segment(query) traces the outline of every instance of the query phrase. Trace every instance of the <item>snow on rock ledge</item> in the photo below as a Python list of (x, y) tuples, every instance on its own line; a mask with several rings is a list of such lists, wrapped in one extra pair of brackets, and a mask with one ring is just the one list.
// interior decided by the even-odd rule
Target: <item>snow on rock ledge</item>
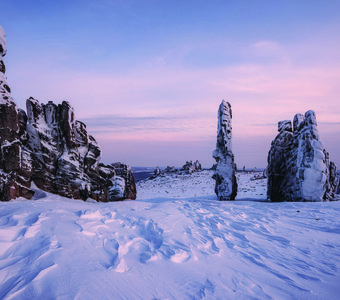
[(223, 100), (219, 107), (218, 114), (218, 122), (217, 139), (216, 148), (213, 152), (213, 156), (217, 163), (215, 173), (213, 178), (215, 179), (216, 183), (215, 188), (215, 192), (219, 200), (235, 200), (237, 193), (237, 184), (235, 172), (236, 172), (236, 165), (234, 162), (234, 156), (232, 152), (232, 145), (231, 141), (232, 135), (232, 127), (231, 122), (232, 116), (232, 112), (230, 103)]
[[(109, 196), (109, 190), (114, 184), (113, 179), (117, 172), (114, 166), (98, 165), (101, 157), (101, 150), (95, 139), (87, 133), (86, 124), (76, 120), (73, 107), (66, 100), (57, 106), (50, 100), (46, 105), (31, 97), (26, 101), (27, 113), (18, 107), (12, 98), (5, 74), (5, 66), (2, 58), (6, 53), (6, 36), (0, 25), (0, 201), (8, 201), (21, 196), (30, 199), (34, 195), (34, 191), (30, 189), (32, 183), (42, 190), (66, 197), (85, 200), (89, 198), (104, 202), (116, 200)], [(119, 200), (130, 199), (136, 199), (136, 189), (131, 169), (123, 163), (116, 167), (127, 171), (121, 177), (124, 182), (124, 190)]]
[(295, 115), (293, 122), (293, 130), (291, 121), (282, 121), (278, 123), (278, 129), (279, 133), (272, 142), (268, 157), (268, 190), (267, 195), (270, 200), (274, 202), (281, 201), (310, 201), (317, 202), (330, 200), (334, 199), (334, 195), (337, 186), (336, 165), (329, 160), (329, 154), (324, 147), (320, 139), (317, 127), (316, 117), (314, 111), (310, 110), (303, 115), (299, 114)]

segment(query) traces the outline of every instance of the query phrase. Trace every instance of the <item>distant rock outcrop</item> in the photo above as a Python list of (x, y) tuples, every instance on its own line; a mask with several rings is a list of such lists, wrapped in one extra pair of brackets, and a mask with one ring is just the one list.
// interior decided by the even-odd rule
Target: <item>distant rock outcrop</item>
[(175, 166), (170, 166), (172, 167), (168, 166), (164, 169), (164, 173), (175, 173), (179, 171), (177, 170), (179, 169), (175, 168)]
[(195, 172), (201, 171), (202, 169), (200, 162), (197, 159), (194, 163), (190, 160), (191, 161), (186, 161), (186, 163), (182, 166), (183, 167), (179, 170), (188, 174), (191, 174)]
[(217, 163), (215, 172), (213, 177), (216, 182), (215, 188), (215, 192), (219, 200), (235, 200), (237, 193), (237, 184), (235, 172), (236, 172), (236, 165), (234, 162), (234, 156), (232, 152), (232, 145), (231, 141), (232, 137), (232, 127), (231, 123), (232, 117), (232, 112), (230, 103), (223, 100), (219, 107), (218, 114), (218, 120), (217, 139), (216, 148), (213, 152), (213, 156)]
[[(75, 119), (73, 107), (65, 101), (58, 105), (50, 101), (46, 104), (42, 104), (37, 100), (31, 97), (26, 102), (27, 112), (18, 108), (11, 96), (6, 77), (3, 57), (6, 53), (6, 38), (3, 30), (0, 25), (0, 200), (7, 201), (21, 196), (30, 199), (35, 193), (30, 189), (32, 181), (42, 190), (70, 198), (81, 199), (85, 200), (89, 198), (104, 202), (126, 199), (136, 199), (136, 188), (131, 169), (126, 165), (119, 163), (108, 166), (100, 164), (101, 150), (95, 139), (87, 133), (86, 125)], [(124, 186), (118, 197), (114, 197), (112, 191), (115, 186)]]
[(154, 179), (158, 177), (159, 176), (165, 176), (166, 174), (170, 174), (175, 173), (179, 175), (191, 174), (195, 172), (198, 172), (202, 170), (202, 167), (199, 161), (197, 159), (194, 163), (190, 160), (191, 161), (186, 161), (186, 162), (182, 167), (181, 169), (178, 169), (173, 166), (168, 166), (163, 170), (162, 170), (158, 167), (154, 170), (154, 174), (153, 175), (148, 178), (150, 179)]
[(268, 175), (268, 186), (267, 195), (270, 200), (274, 202), (281, 201), (324, 201), (334, 199), (334, 195), (337, 184), (336, 171), (336, 167), (334, 163), (329, 160), (329, 154), (324, 147), (319, 136), (316, 119), (314, 111), (306, 111), (304, 116), (300, 114), (295, 115), (292, 129), (292, 124), (289, 120), (278, 122), (278, 129), (279, 133), (272, 142), (268, 157), (268, 165), (267, 169)]

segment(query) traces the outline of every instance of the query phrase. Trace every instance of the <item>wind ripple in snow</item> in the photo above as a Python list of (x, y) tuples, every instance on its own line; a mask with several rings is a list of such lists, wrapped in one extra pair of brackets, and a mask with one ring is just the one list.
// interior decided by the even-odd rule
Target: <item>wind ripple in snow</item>
[[(90, 203), (48, 195), (43, 199), (32, 201), (18, 200), (0, 204), (0, 299), (30, 299), (34, 298), (55, 299), (110, 299), (114, 298), (131, 299), (277, 299), (297, 298), (304, 299), (337, 299), (340, 292), (339, 282), (340, 278), (340, 222), (339, 218), (340, 202), (326, 203), (272, 203), (249, 201), (219, 202), (208, 191), (208, 184), (202, 184), (203, 193), (196, 182), (210, 182), (200, 175), (190, 183), (197, 189), (186, 189), (186, 193), (197, 194), (186, 198), (165, 197), (165, 189), (159, 191), (160, 198), (112, 203)], [(185, 184), (189, 187), (190, 177)], [(164, 186), (172, 184), (164, 182)]]

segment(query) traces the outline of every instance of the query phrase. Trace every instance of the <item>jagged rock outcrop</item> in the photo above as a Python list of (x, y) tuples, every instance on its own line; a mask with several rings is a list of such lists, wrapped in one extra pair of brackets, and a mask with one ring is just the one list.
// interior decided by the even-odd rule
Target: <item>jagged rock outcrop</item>
[(215, 188), (215, 192), (219, 200), (235, 200), (237, 193), (237, 184), (235, 172), (236, 172), (236, 165), (234, 162), (234, 156), (232, 152), (232, 127), (231, 123), (232, 117), (232, 112), (230, 103), (223, 100), (219, 107), (218, 114), (218, 120), (217, 139), (216, 148), (213, 152), (213, 156), (217, 163), (215, 172), (213, 177), (216, 181)]
[(164, 175), (164, 171), (162, 171), (157, 165), (156, 169), (155, 169), (152, 177), (155, 178), (159, 176)]
[(11, 95), (11, 91), (8, 85), (5, 73), (6, 70), (3, 58), (6, 54), (7, 50), (6, 37), (1, 25), (0, 28), (0, 199), (3, 201), (7, 201), (22, 196), (30, 199), (34, 193), (30, 189), (30, 182), (28, 182), (26, 176), (31, 174), (31, 168), (29, 155), (26, 151), (22, 151), (22, 144), (19, 136), (20, 132), (20, 121), (21, 121), (18, 108)]
[(186, 161), (186, 163), (182, 166), (183, 167), (179, 170), (188, 174), (191, 174), (198, 171), (201, 171), (202, 169), (200, 162), (197, 159), (194, 163), (190, 160), (191, 161)]
[(267, 195), (270, 200), (274, 202), (281, 201), (324, 201), (334, 199), (334, 195), (337, 184), (336, 171), (336, 167), (334, 163), (329, 160), (329, 154), (324, 147), (320, 139), (317, 127), (316, 117), (314, 111), (306, 111), (304, 116), (300, 114), (295, 115), (293, 122), (293, 128), (290, 120), (278, 122), (278, 129), (279, 133), (272, 142), (268, 157), (268, 165), (267, 169), (268, 175), (268, 184)]
[(177, 170), (179, 169), (175, 168), (175, 166), (168, 166), (164, 169), (164, 173), (175, 173), (179, 171)]
[(99, 173), (99, 162), (101, 151), (94, 138), (87, 134), (86, 125), (79, 121), (75, 120), (74, 111), (73, 107), (67, 102), (63, 100), (62, 104), (57, 105), (50, 101), (46, 105), (31, 97), (26, 101), (27, 111), (27, 122), (26, 127), (27, 137), (23, 145), (30, 152), (33, 159), (34, 172), (32, 176), (32, 180), (38, 188), (70, 198), (81, 199), (85, 200), (90, 197), (98, 201), (108, 202), (108, 191), (112, 184), (110, 180), (102, 177)]
[(120, 163), (108, 166), (100, 164), (101, 150), (95, 139), (87, 133), (86, 125), (75, 119), (73, 107), (65, 101), (58, 105), (50, 101), (46, 104), (42, 104), (37, 100), (31, 97), (26, 102), (27, 112), (18, 108), (11, 96), (6, 77), (3, 57), (6, 53), (6, 37), (0, 25), (0, 200), (7, 201), (21, 196), (30, 199), (35, 193), (30, 189), (32, 181), (41, 190), (61, 195), (66, 197), (85, 200), (89, 198), (104, 202), (118, 200), (112, 196), (111, 189), (116, 186), (124, 186), (122, 194), (119, 196), (119, 200), (128, 199), (136, 199), (136, 188), (131, 169), (126, 165)]
[(28, 150), (33, 158), (34, 172), (31, 179), (40, 189), (70, 198), (83, 199), (91, 198), (103, 202), (127, 199), (136, 199), (136, 189), (131, 168), (124, 164), (118, 163), (107, 166), (99, 163), (101, 156), (101, 150), (94, 137), (88, 134), (85, 124), (75, 119), (73, 107), (65, 101), (58, 105), (50, 101), (45, 105), (31, 97), (27, 101), (27, 118), (23, 117), (23, 120), (27, 119), (27, 124), (23, 121), (22, 127), (26, 126), (27, 136), (23, 144)]

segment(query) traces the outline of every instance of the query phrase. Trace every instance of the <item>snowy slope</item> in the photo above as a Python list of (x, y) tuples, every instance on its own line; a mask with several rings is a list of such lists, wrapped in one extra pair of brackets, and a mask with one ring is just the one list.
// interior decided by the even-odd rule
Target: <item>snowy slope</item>
[(239, 202), (218, 202), (213, 192), (213, 182), (208, 170), (182, 180), (171, 177), (138, 183), (138, 200), (110, 203), (96, 203), (65, 199), (59, 196), (41, 193), (36, 201), (18, 200), (0, 204), (0, 299), (318, 299), (340, 299), (340, 202), (312, 203), (271, 203), (260, 201), (244, 201), (245, 197), (265, 200), (265, 186), (263, 181), (249, 181), (250, 174), (241, 174)]

